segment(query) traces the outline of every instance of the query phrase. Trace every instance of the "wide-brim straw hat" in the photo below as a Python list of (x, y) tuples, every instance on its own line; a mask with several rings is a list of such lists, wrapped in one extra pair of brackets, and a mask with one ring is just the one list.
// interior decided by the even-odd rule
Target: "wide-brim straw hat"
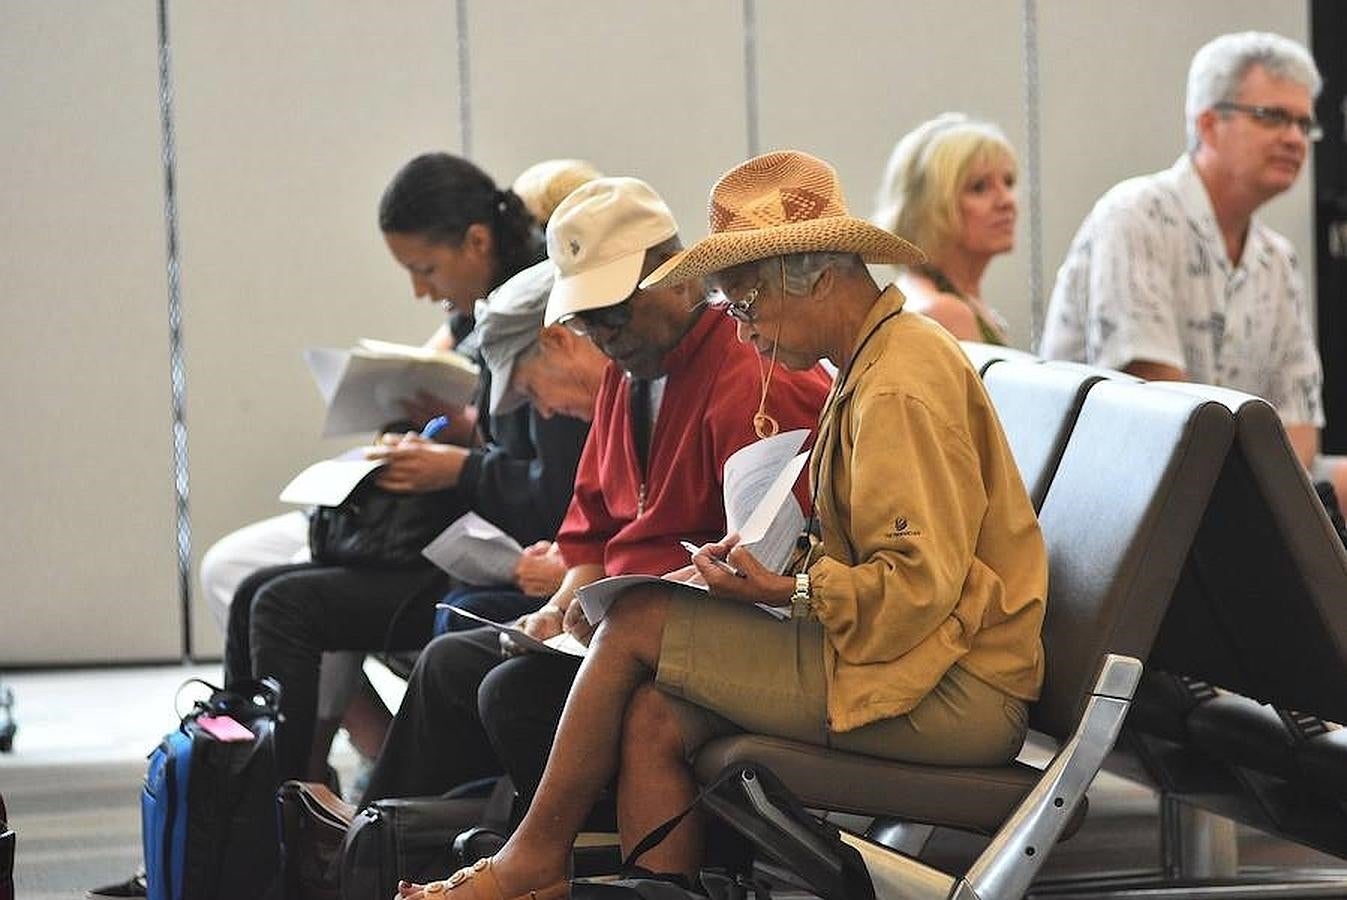
[(685, 281), (748, 262), (782, 255), (811, 252), (857, 253), (866, 263), (912, 265), (925, 261), (925, 254), (911, 243), (866, 221), (850, 215), (835, 170), (825, 161), (799, 151), (778, 151), (752, 158), (724, 174), (714, 186), (709, 203), (709, 236), (671, 258), (640, 282), (640, 288)]

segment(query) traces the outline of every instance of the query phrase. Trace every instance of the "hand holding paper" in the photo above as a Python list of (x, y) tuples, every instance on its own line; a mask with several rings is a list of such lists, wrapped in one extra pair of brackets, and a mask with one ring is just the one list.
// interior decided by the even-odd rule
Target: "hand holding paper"
[(370, 451), (370, 458), (387, 462), (387, 467), (378, 477), (378, 484), (387, 490), (401, 492), (422, 492), (452, 488), (458, 483), (469, 452), (458, 446), (436, 443), (414, 436), (402, 439), (392, 446), (380, 446)]
[[(788, 605), (794, 589), (794, 579), (764, 567), (750, 551), (738, 543), (733, 536), (720, 543), (706, 546), (707, 554), (694, 556), (693, 564), (705, 582), (709, 593), (717, 598), (772, 607)], [(725, 557), (740, 575), (732, 575), (713, 561)]]
[(478, 380), (478, 367), (461, 354), (366, 339), (352, 349), (314, 348), (305, 351), (305, 358), (327, 406), (324, 436), (374, 429), (405, 414), (404, 403), (413, 402), (424, 408), (424, 397), (429, 396), (451, 410), (464, 407), (472, 402)]
[(566, 567), (554, 542), (540, 541), (524, 549), (515, 567), (514, 580), (517, 587), (526, 595), (539, 597), (550, 596), (557, 591), (566, 572)]
[(568, 634), (558, 632), (553, 636), (541, 640), (527, 633), (516, 625), (495, 622), (464, 609), (441, 603), (436, 608), (446, 608), (459, 615), (478, 623), (495, 629), (503, 635), (503, 641), (507, 640), (523, 652), (534, 652), (584, 657), (588, 649)]
[[(698, 554), (693, 561), (699, 579), (706, 585), (646, 575), (625, 575), (602, 579), (577, 590), (576, 595), (589, 621), (597, 624), (612, 601), (624, 591), (638, 584), (661, 583), (704, 592), (709, 588), (722, 597), (756, 602), (774, 616), (781, 617), (781, 612), (764, 605), (788, 601), (793, 589), (793, 580), (779, 575), (790, 562), (796, 538), (804, 528), (804, 514), (792, 490), (807, 460), (807, 453), (798, 453), (809, 433), (802, 429), (774, 436), (743, 447), (725, 462), (723, 491), (729, 535), (738, 535), (737, 541), (727, 538), (706, 548), (714, 556), (745, 572), (746, 578), (732, 576)], [(732, 580), (740, 583), (733, 589), (716, 590), (715, 585)], [(778, 597), (782, 583), (791, 582), (782, 599)], [(706, 570), (713, 570), (718, 579), (713, 581)], [(765, 592), (752, 598), (753, 590)]]
[(422, 551), (422, 555), (454, 577), (469, 584), (488, 586), (511, 584), (522, 551), (518, 543), (499, 528), (475, 513), (467, 513), (452, 523)]

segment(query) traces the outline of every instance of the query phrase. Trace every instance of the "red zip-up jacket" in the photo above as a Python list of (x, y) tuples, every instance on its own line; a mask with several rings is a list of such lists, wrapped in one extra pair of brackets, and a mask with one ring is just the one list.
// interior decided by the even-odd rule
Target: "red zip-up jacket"
[[(721, 486), (725, 461), (734, 452), (757, 439), (752, 422), (761, 395), (760, 364), (756, 349), (738, 341), (733, 320), (717, 311), (706, 311), (665, 359), (666, 385), (651, 438), (649, 469), (640, 471), (630, 417), (629, 382), (617, 366), (610, 362), (596, 401), (594, 420), (580, 460), (573, 498), (556, 540), (568, 566), (602, 563), (606, 574), (662, 574), (688, 564), (688, 554), (679, 544), (680, 539), (700, 544), (720, 539), (726, 531)], [(765, 411), (778, 421), (782, 432), (805, 427), (814, 430), (831, 378), (818, 366), (806, 372), (792, 372), (778, 365), (772, 378)], [(795, 491), (808, 515), (808, 490), (802, 478)]]

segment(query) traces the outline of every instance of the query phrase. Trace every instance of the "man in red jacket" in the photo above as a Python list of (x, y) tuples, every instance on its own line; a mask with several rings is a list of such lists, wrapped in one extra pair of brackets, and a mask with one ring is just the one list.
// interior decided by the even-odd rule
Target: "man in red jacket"
[[(559, 204), (548, 226), (548, 253), (558, 270), (544, 322), (561, 322), (590, 337), (609, 359), (575, 482), (575, 494), (556, 541), (569, 568), (560, 588), (547, 604), (524, 619), (525, 630), (541, 639), (560, 633), (576, 588), (612, 574), (664, 574), (689, 563), (681, 539), (699, 545), (720, 539), (726, 531), (721, 485), (725, 460), (740, 448), (777, 429), (813, 428), (830, 383), (821, 368), (797, 373), (763, 362), (752, 346), (738, 342), (732, 319), (708, 312), (700, 281), (640, 291), (638, 282), (682, 248), (669, 208), (646, 183), (630, 178), (604, 178), (584, 185)], [(578, 659), (529, 653), (503, 663), (495, 631), (485, 630), (441, 636), (423, 651), (363, 800), (441, 792), (461, 782), (505, 770), (526, 797), (537, 785)], [(546, 391), (545, 377), (525, 366), (513, 375), (511, 388), (528, 396)], [(796, 485), (802, 506), (808, 502), (803, 486)]]

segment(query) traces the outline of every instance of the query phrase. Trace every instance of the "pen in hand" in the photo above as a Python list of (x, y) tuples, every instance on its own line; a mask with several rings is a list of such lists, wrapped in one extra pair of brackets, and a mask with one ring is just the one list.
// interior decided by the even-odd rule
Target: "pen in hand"
[[(712, 563), (734, 577), (743, 578), (747, 578), (746, 574), (725, 560), (717, 558), (708, 554), (708, 557)], [(700, 548), (688, 541), (682, 540), (680, 544), (689, 554), (694, 556), (698, 553)]]
[(426, 422), (419, 435), (424, 439), (431, 440), (442, 430), (448, 425), (450, 420), (448, 416), (441, 415), (433, 418)]

